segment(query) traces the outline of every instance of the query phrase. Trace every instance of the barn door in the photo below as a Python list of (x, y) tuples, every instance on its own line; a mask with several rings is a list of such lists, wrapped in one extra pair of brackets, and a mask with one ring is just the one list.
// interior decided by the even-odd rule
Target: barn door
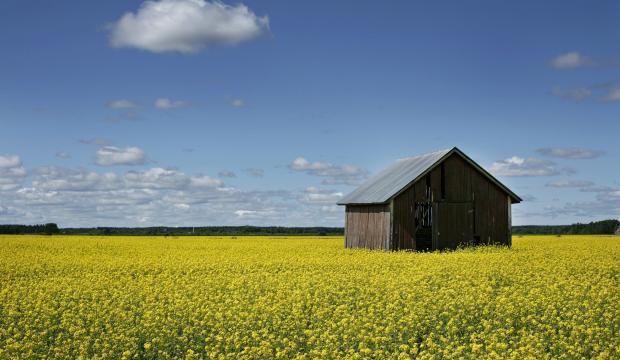
[(473, 204), (470, 202), (437, 202), (434, 210), (433, 223), (433, 241), (434, 249), (442, 250), (445, 249), (455, 249), (458, 245), (468, 243), (473, 240)]

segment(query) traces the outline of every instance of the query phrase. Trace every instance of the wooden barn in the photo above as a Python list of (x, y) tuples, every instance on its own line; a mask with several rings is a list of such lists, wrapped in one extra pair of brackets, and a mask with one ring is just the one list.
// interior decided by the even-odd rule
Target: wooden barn
[(461, 151), (454, 148), (398, 160), (390, 166), (371, 178), (341, 200), (338, 204), (346, 206), (345, 217), (345, 247), (350, 248), (362, 248), (396, 250), (434, 250), (453, 249), (460, 245), (475, 244), (496, 244), (511, 245), (511, 204), (520, 202), (521, 198), (514, 193)]

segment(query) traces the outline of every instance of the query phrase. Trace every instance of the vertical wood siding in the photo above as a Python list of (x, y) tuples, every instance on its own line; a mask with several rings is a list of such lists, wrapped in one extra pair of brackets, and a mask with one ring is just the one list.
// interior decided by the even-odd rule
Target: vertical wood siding
[[(473, 236), (479, 236), (481, 242), (488, 244), (495, 243), (511, 245), (508, 209), (510, 205), (510, 200), (506, 193), (494, 183), (488, 179), (458, 155), (453, 155), (445, 160), (446, 178), (446, 202), (465, 202), (473, 204), (472, 213)], [(439, 220), (439, 232), (452, 225), (444, 218)]]
[(393, 215), (393, 225), (392, 229), (393, 233), (392, 238), (392, 250), (416, 249), (415, 234), (415, 201), (422, 201), (420, 200), (415, 200), (424, 196), (423, 190), (423, 186), (419, 185), (416, 188), (415, 184), (394, 198)]
[(435, 223), (438, 224), (438, 231), (436, 231), (435, 244), (435, 248), (439, 250), (448, 249), (455, 249), (460, 245), (469, 242), (473, 239), (473, 215), (471, 202), (439, 202), (435, 208), (436, 212), (434, 215)]
[[(426, 198), (426, 180), (424, 176), (394, 198), (392, 237), (392, 249), (415, 249), (416, 244), (415, 233), (415, 202), (430, 201), (456, 204), (436, 207), (435, 214), (439, 215), (434, 220), (433, 239), (438, 248), (454, 248), (463, 243), (472, 241), (476, 235), (482, 244), (511, 244), (510, 227), (510, 199), (504, 191), (488, 179), (458, 155), (454, 154), (444, 161), (445, 181), (445, 198), (441, 199), (441, 170), (439, 165), (430, 171), (432, 199)], [(441, 234), (438, 238), (437, 233)]]
[(345, 213), (345, 246), (348, 248), (388, 249), (390, 229), (390, 205), (378, 204), (380, 205), (347, 205)]

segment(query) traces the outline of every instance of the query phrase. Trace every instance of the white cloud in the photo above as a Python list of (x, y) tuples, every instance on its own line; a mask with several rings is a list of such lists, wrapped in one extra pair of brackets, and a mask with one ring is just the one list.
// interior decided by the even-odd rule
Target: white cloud
[(81, 169), (76, 170), (57, 167), (42, 167), (37, 170), (37, 176), (32, 182), (33, 187), (45, 191), (99, 191), (135, 189), (140, 190), (176, 190), (180, 191), (194, 189), (217, 188), (223, 186), (223, 181), (202, 175), (196, 176), (190, 176), (180, 171), (156, 167), (141, 171), (129, 171), (121, 175), (111, 172), (94, 172)]
[(234, 212), (239, 218), (247, 219), (245, 220), (252, 219), (268, 219), (275, 218), (279, 213), (274, 209), (252, 210), (239, 209)]
[(158, 53), (165, 52), (193, 53), (215, 44), (236, 44), (256, 38), (269, 31), (269, 20), (267, 16), (259, 17), (246, 6), (241, 3), (233, 6), (224, 4), (218, 1), (192, 0), (160, 0), (158, 1), (145, 1), (135, 13), (131, 12), (126, 13), (117, 21), (111, 25), (110, 44), (114, 47), (130, 47)]
[(344, 194), (342, 192), (319, 189), (315, 187), (309, 187), (305, 189), (302, 199), (304, 202), (314, 204), (325, 204), (334, 205), (342, 198)]
[(245, 102), (241, 99), (235, 99), (231, 101), (231, 106), (239, 108), (244, 106), (245, 104)]
[(129, 187), (139, 188), (162, 189), (179, 189), (187, 187), (191, 180), (183, 173), (179, 171), (156, 167), (141, 171), (129, 171), (123, 176)]
[(578, 52), (569, 52), (564, 54), (559, 55), (552, 59), (550, 63), (553, 68), (560, 69), (569, 69), (591, 64), (591, 60), (583, 56)]
[(592, 159), (597, 158), (605, 154), (605, 152), (600, 150), (596, 150), (583, 148), (571, 147), (566, 148), (540, 148), (535, 151), (542, 155), (566, 159)]
[(170, 109), (182, 107), (187, 105), (188, 104), (184, 101), (178, 100), (173, 100), (166, 98), (159, 98), (154, 101), (154, 106), (159, 109)]
[(221, 180), (209, 177), (210, 176), (194, 176), (190, 178), (190, 183), (192, 187), (199, 188), (212, 188), (221, 186), (223, 183)]
[(0, 168), (4, 168), (5, 169), (19, 167), (22, 165), (20, 157), (16, 155), (0, 155)]
[(550, 91), (551, 95), (567, 100), (575, 101), (579, 102), (591, 96), (593, 92), (587, 88), (581, 88), (565, 89), (556, 86)]
[(323, 205), (325, 206), (321, 206), (321, 211), (329, 213), (341, 213), (343, 212), (343, 208), (341, 206), (335, 205)]
[(143, 150), (137, 147), (131, 147), (121, 148), (110, 146), (106, 146), (99, 149), (96, 154), (96, 164), (101, 166), (124, 165), (137, 165), (144, 164), (146, 161), (145, 155)]
[(251, 210), (237, 210), (234, 212), (237, 216), (242, 217), (249, 215), (253, 215), (257, 213), (257, 211)]
[(226, 185), (220, 180), (207, 175), (186, 173), (179, 170), (158, 167), (120, 172), (110, 170), (94, 171), (84, 168), (38, 167), (29, 178), (17, 155), (4, 155), (0, 160), (0, 187), (1, 195), (0, 222), (13, 223), (36, 223), (55, 222), (64, 227), (87, 226), (149, 226), (238, 225), (321, 226), (342, 226), (342, 210), (333, 204), (342, 196), (341, 191), (310, 188), (301, 191), (273, 190), (244, 190)]
[(610, 87), (607, 93), (601, 100), (607, 102), (613, 102), (620, 101), (620, 86), (612, 86), (614, 87)]
[(491, 166), (490, 171), (496, 175), (503, 176), (548, 176), (560, 174), (560, 171), (555, 166), (553, 162), (546, 160), (534, 158), (523, 158), (516, 156), (507, 159), (494, 162)]
[(45, 191), (81, 191), (104, 190), (109, 190), (118, 189), (121, 185), (121, 179), (117, 174), (110, 172), (102, 173), (87, 171), (83, 169), (76, 170), (59, 167), (42, 167), (36, 170), (37, 177), (32, 182), (33, 188)]
[(22, 165), (21, 158), (17, 155), (12, 155), (8, 154), (6, 155), (0, 155), (0, 191), (4, 191), (13, 190), (19, 187), (24, 179), (27, 175), (27, 172)]
[(585, 188), (594, 185), (594, 183), (590, 181), (568, 180), (560, 180), (558, 181), (550, 182), (546, 184), (547, 187), (564, 188)]
[(105, 105), (108, 107), (114, 109), (132, 109), (140, 107), (140, 104), (134, 101), (126, 99), (117, 99), (119, 100), (114, 100), (110, 101)]
[(562, 207), (548, 209), (543, 215), (554, 217), (561, 215), (572, 215), (581, 219), (588, 218), (617, 218), (620, 214), (620, 190), (616, 189), (611, 189), (607, 191), (598, 191), (595, 199), (590, 201), (574, 202), (567, 203)]
[(341, 184), (354, 185), (358, 184), (367, 177), (368, 173), (367, 170), (351, 165), (335, 165), (325, 162), (311, 162), (303, 157), (298, 157), (288, 166), (290, 170), (304, 173), (315, 176), (324, 177), (323, 184)]

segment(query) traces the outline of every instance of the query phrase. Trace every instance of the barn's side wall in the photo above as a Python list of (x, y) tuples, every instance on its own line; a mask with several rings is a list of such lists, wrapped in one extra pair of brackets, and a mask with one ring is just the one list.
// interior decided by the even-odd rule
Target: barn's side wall
[(445, 160), (446, 202), (472, 202), (473, 208), (473, 236), (480, 236), (480, 242), (484, 244), (497, 243), (507, 245), (511, 243), (510, 235), (509, 214), (508, 209), (510, 205), (509, 198), (505, 192), (458, 155), (453, 155)]
[[(496, 243), (511, 245), (510, 226), (510, 199), (505, 192), (458, 155), (454, 154), (444, 160), (445, 192), (445, 198), (442, 199), (441, 188), (441, 166), (437, 166), (430, 172), (431, 198), (426, 197), (426, 177), (421, 178), (394, 198), (393, 225), (393, 249), (415, 249), (415, 210), (414, 203), (424, 201), (460, 203), (470, 202), (472, 206), (471, 225), (466, 229), (444, 229), (443, 234), (451, 234), (458, 232), (467, 237), (478, 236), (481, 244)], [(448, 221), (440, 221), (440, 226), (434, 230), (434, 235), (442, 232), (441, 226), (455, 226)], [(440, 247), (456, 247), (452, 240)]]
[(393, 250), (416, 249), (415, 226), (415, 202), (429, 202), (437, 199), (441, 186), (441, 174), (440, 166), (430, 171), (432, 192), (430, 197), (427, 196), (426, 189), (426, 177), (423, 177), (415, 183), (408, 187), (394, 198), (392, 236)]
[(424, 191), (415, 191), (423, 189), (419, 183), (417, 187), (414, 184), (394, 198), (393, 206), (392, 247), (393, 250), (416, 249), (414, 217), (415, 219), (415, 207), (414, 205), (416, 201), (423, 201), (424, 195)]
[(390, 204), (380, 204), (378, 205), (347, 205), (345, 213), (345, 247), (350, 248), (389, 249), (390, 221)]

